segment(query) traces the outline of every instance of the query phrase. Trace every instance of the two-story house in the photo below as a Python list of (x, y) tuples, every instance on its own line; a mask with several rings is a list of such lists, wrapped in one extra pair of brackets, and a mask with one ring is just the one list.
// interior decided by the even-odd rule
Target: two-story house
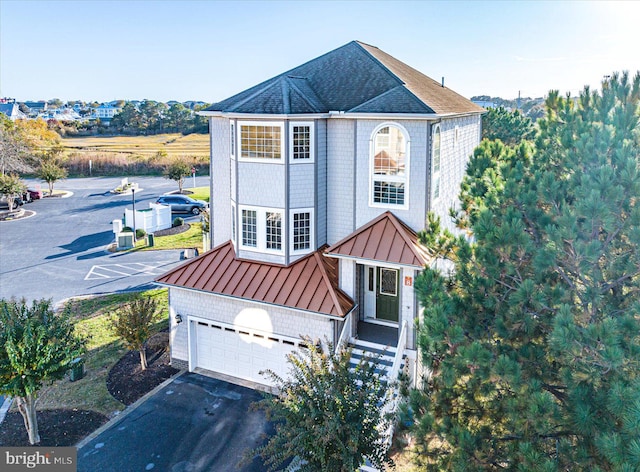
[(415, 378), (416, 322), (421, 312), (414, 290), (415, 277), (431, 260), (416, 239), (430, 210), (438, 214), (446, 225), (450, 225), (449, 208), (455, 205), (468, 158), (481, 139), (482, 108), (374, 46), (354, 41), (207, 108), (201, 114), (209, 118), (211, 146), (211, 232), (212, 250), (158, 278), (158, 284), (169, 287), (171, 363), (190, 370), (203, 369), (232, 377), (269, 385), (259, 371), (268, 368), (284, 376), (287, 372), (286, 354), (304, 344), (301, 336), (334, 342), (358, 342), (371, 348), (389, 346), (397, 359), (405, 354)]

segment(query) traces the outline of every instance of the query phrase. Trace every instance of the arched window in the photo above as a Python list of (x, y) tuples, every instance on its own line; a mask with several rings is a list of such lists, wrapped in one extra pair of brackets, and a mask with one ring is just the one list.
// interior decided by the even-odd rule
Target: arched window
[(401, 206), (406, 207), (407, 203), (408, 163), (408, 140), (403, 129), (393, 125), (387, 125), (380, 128), (373, 134), (372, 141), (371, 174), (371, 203), (375, 206)]
[(441, 138), (440, 125), (436, 124), (433, 129), (433, 139), (432, 162), (432, 176), (431, 180), (432, 184), (432, 196), (433, 200), (439, 199), (440, 193), (440, 178), (441, 156)]

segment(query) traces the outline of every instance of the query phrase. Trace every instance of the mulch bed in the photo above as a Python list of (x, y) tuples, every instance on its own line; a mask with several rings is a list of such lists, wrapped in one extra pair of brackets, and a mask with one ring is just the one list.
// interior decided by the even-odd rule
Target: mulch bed
[[(38, 428), (41, 441), (38, 446), (54, 447), (59, 446), (72, 446), (109, 420), (106, 416), (94, 411), (82, 410), (57, 409), (37, 411)], [(12, 411), (7, 414), (0, 428), (0, 446), (21, 447), (30, 445), (22, 416), (18, 411)]]
[(159, 230), (153, 233), (155, 237), (163, 236), (179, 234), (188, 231), (190, 228), (190, 224), (184, 224), (182, 225), (161, 230)]
[(131, 404), (173, 375), (179, 371), (170, 365), (170, 359), (168, 349), (168, 331), (163, 331), (151, 337), (147, 343), (147, 358), (148, 368), (143, 371), (140, 364), (140, 356), (138, 351), (131, 351), (124, 355), (112, 368), (107, 377), (107, 388), (110, 394), (125, 405)]
[[(144, 372), (141, 369), (138, 351), (128, 352), (113, 366), (107, 377), (107, 387), (112, 396), (128, 406), (179, 371), (169, 365), (168, 339), (169, 331), (163, 331), (151, 337), (147, 343), (147, 359), (149, 366)], [(39, 445), (48, 447), (61, 446), (73, 446), (110, 419), (96, 411), (72, 409), (58, 409), (56, 410), (42, 410), (37, 412), (39, 431), (41, 441)], [(29, 446), (28, 437), (21, 414), (17, 411), (9, 411), (0, 427), (0, 446)]]

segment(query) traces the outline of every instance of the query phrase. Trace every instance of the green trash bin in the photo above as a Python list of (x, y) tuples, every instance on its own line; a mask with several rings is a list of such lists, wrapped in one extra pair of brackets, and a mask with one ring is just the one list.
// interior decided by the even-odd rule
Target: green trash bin
[(69, 375), (70, 381), (73, 382), (83, 378), (84, 374), (84, 360), (81, 358), (75, 358), (71, 363), (71, 367)]
[(154, 245), (154, 235), (152, 234), (147, 234), (147, 244), (149, 247), (153, 247)]

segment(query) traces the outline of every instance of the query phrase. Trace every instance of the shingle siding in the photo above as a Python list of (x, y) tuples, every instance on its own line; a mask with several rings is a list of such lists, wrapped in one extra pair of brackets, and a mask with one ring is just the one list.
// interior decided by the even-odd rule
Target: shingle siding
[(210, 202), (212, 239), (212, 248), (227, 241), (231, 238), (231, 166), (232, 162), (230, 158), (230, 120), (223, 118), (211, 118), (210, 124), (211, 146), (211, 166), (210, 173), (212, 181)]
[[(481, 121), (480, 115), (470, 116), (441, 120), (441, 165), (440, 188), (440, 197), (431, 203), (431, 210), (439, 216), (444, 227), (456, 233), (459, 232), (449, 215), (449, 208), (459, 208), (459, 198), (460, 186), (465, 173), (468, 161), (479, 141)], [(456, 127), (458, 136), (456, 144)]]
[[(211, 294), (171, 287), (170, 292), (171, 307), (170, 313), (171, 358), (188, 362), (188, 329), (187, 316), (193, 316), (238, 326), (238, 315), (242, 312), (245, 316), (248, 310), (253, 310), (256, 318), (261, 315), (265, 315), (260, 320), (264, 325), (257, 324), (247, 327), (271, 332), (275, 335), (299, 338), (302, 333), (321, 340), (328, 339), (333, 340), (333, 321), (323, 316), (271, 305), (263, 304)], [(180, 314), (183, 322), (176, 325), (175, 314)]]
[(285, 208), (285, 168), (284, 164), (249, 162), (238, 161), (238, 205), (244, 205), (274, 208)]
[(296, 163), (290, 165), (289, 172), (289, 185), (290, 193), (289, 197), (290, 209), (315, 207), (315, 196), (316, 192), (315, 185), (315, 163)]
[[(357, 138), (357, 176), (355, 193), (356, 197), (355, 228), (360, 227), (388, 210), (392, 212), (416, 232), (424, 228), (424, 217), (426, 205), (425, 178), (427, 155), (427, 130), (428, 122), (416, 120), (412, 121), (402, 120), (393, 121), (381, 120), (360, 120), (356, 123), (358, 127)], [(410, 144), (409, 159), (409, 181), (407, 197), (409, 204), (407, 209), (402, 209), (394, 206), (374, 207), (370, 205), (371, 155), (371, 142), (374, 130), (381, 124), (400, 125), (406, 130)], [(341, 237), (345, 237), (350, 233), (345, 233)]]
[(332, 244), (338, 241), (355, 230), (354, 223), (354, 162), (355, 120), (328, 120), (327, 127), (327, 243)]
[(327, 203), (328, 201), (327, 192), (327, 120), (317, 120), (316, 135), (317, 149), (316, 147), (317, 197), (316, 220), (317, 221), (316, 234), (316, 241), (318, 248), (327, 243)]

